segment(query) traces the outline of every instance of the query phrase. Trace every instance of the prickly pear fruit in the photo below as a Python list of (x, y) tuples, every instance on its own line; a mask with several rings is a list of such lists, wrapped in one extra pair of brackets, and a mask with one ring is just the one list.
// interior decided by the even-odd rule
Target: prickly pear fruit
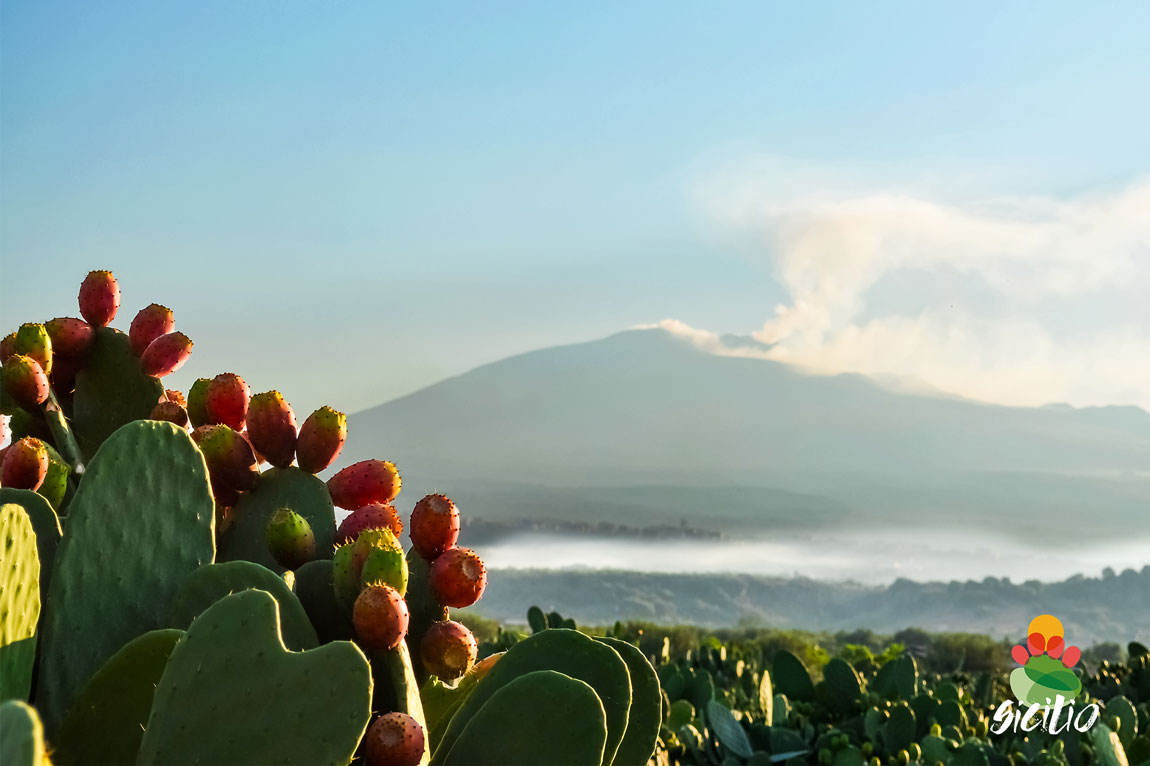
[(434, 623), (428, 628), (420, 642), (420, 653), (425, 669), (442, 680), (450, 681), (462, 676), (470, 670), (477, 658), (477, 643), (475, 637), (468, 628), (457, 622), (449, 620)]
[(174, 314), (171, 309), (156, 303), (151, 304), (140, 310), (132, 320), (129, 331), (129, 341), (131, 349), (136, 356), (140, 357), (152, 342), (160, 336), (170, 333), (175, 329)]
[(222, 373), (214, 378), (208, 386), (205, 395), (205, 406), (209, 423), (226, 425), (237, 431), (243, 430), (250, 398), (250, 388), (241, 377), (233, 373)]
[(287, 569), (295, 570), (314, 558), (316, 550), (315, 534), (307, 520), (287, 507), (276, 510), (270, 517), (266, 532), (269, 551), (279, 564)]
[(375, 584), (364, 589), (355, 600), (352, 617), (357, 639), (366, 648), (372, 651), (385, 651), (396, 648), (406, 635), (409, 622), (409, 612), (405, 601), (395, 589), (383, 584)]
[(291, 407), (277, 390), (257, 394), (252, 397), (248, 406), (246, 419), (248, 436), (255, 450), (266, 458), (267, 462), (277, 467), (289, 467), (294, 460), (297, 436), (295, 417)]
[(346, 415), (325, 405), (314, 412), (306, 419), (299, 432), (296, 448), (297, 463), (302, 470), (314, 474), (328, 467), (340, 453), (347, 435)]
[(360, 588), (377, 583), (384, 583), (396, 589), (402, 596), (406, 594), (409, 575), (408, 565), (402, 548), (389, 530), (365, 530), (354, 544), (357, 558), (366, 547), (366, 552), (361, 569)]
[(164, 397), (166, 401), (178, 404), (180, 406), (186, 409), (188, 403), (182, 393), (174, 389), (166, 389)]
[(146, 348), (141, 357), (141, 370), (146, 374), (157, 378), (166, 376), (180, 368), (187, 360), (191, 353), (194, 344), (183, 332), (173, 332), (158, 337)]
[(0, 366), (15, 353), (15, 348), (16, 332), (11, 332), (0, 341)]
[(116, 315), (120, 304), (120, 291), (117, 281), (110, 271), (91, 271), (83, 281), (78, 296), (80, 312), (86, 321), (95, 326), (107, 326)]
[(397, 537), (402, 534), (403, 524), (393, 506), (376, 503), (371, 503), (356, 510), (343, 520), (336, 533), (336, 543), (341, 544), (354, 540), (363, 530), (388, 528)]
[(15, 402), (26, 409), (31, 409), (46, 401), (50, 391), (48, 378), (39, 363), (30, 357), (14, 353), (3, 365), (3, 383), (7, 391)]
[(370, 503), (378, 503), (389, 504), (399, 493), (401, 486), (401, 479), (394, 465), (390, 462), (378, 460), (364, 460), (347, 467), (340, 471), (326, 483), (333, 503), (338, 507), (350, 510), (357, 509)]
[(206, 392), (212, 380), (204, 378), (199, 378), (190, 387), (187, 397), (186, 407), (191, 425), (195, 428), (209, 424), (206, 405)]
[(481, 558), (470, 549), (455, 547), (446, 551), (436, 558), (432, 564), (429, 578), (432, 591), (438, 602), (443, 605), (454, 608), (462, 608), (473, 605), (481, 597), (486, 585), (486, 570)]
[(33, 437), (26, 437), (17, 441), (5, 450), (0, 471), (0, 485), (16, 489), (36, 490), (40, 488), (47, 474), (49, 463), (48, 452), (43, 442)]
[(158, 403), (153, 409), (149, 419), (170, 422), (182, 427), (186, 427), (189, 421), (187, 411), (179, 404), (172, 401), (165, 400)]
[(84, 357), (90, 349), (94, 340), (94, 328), (88, 323), (81, 319), (68, 317), (58, 317), (45, 323), (46, 330), (51, 340), (54, 353), (60, 356), (80, 358)]
[(368, 766), (418, 766), (424, 756), (426, 745), (425, 733), (422, 725), (409, 715), (399, 712), (390, 712), (382, 715), (373, 722), (366, 732), (364, 740)]
[(58, 394), (67, 394), (74, 391), (77, 373), (85, 366), (85, 360), (81, 357), (65, 356), (61, 354), (54, 354), (53, 368), (49, 378), (51, 388)]
[(214, 493), (227, 498), (232, 494), (227, 490), (240, 491), (253, 489), (259, 477), (258, 467), (251, 446), (241, 434), (224, 425), (211, 425), (197, 428), (192, 435), (205, 457)]
[(53, 349), (51, 340), (44, 325), (36, 323), (27, 323), (22, 325), (17, 332), (15, 342), (15, 353), (24, 355), (36, 360), (46, 374), (51, 375), (53, 358)]
[(358, 595), (361, 582), (362, 560), (357, 561), (356, 554), (353, 544), (350, 543), (336, 547), (332, 558), (333, 582), (333, 588), (339, 601), (347, 606), (351, 606)]
[(416, 503), (411, 516), (410, 534), (414, 548), (422, 557), (430, 561), (457, 544), (460, 531), (460, 514), (454, 502), (442, 494), (432, 494), (426, 496)]

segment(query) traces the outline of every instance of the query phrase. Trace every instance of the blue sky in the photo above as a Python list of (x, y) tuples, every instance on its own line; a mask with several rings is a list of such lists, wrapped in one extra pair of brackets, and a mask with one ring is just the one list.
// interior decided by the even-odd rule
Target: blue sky
[[(1029, 374), (1066, 379), (1039, 397), (1077, 402), (1137, 401), (1143, 369), (1102, 390), (1056, 366), (1070, 348), (1074, 367), (1146, 349), (1147, 196), (1132, 189), (1150, 172), (1150, 12), (1143, 3), (494, 3), (241, 2), (82, 3), (6, 0), (0, 17), (0, 248), (2, 248), (2, 325), (75, 312), (73, 295), (88, 268), (113, 268), (125, 289), (124, 328), (136, 309), (154, 300), (171, 306), (197, 352), (176, 383), (230, 369), (244, 375), (257, 390), (279, 387), (300, 410), (328, 402), (351, 411), (516, 351), (594, 337), (669, 317), (712, 332), (763, 332), (783, 341), (781, 358), (829, 369), (913, 375), (956, 392), (1028, 404), (1017, 392), (1033, 390), (1017, 370), (1000, 373), (1018, 349), (1050, 344)], [(1005, 233), (994, 247), (1011, 251), (973, 259), (955, 246), (948, 258), (909, 262), (888, 257), (892, 251), (987, 239), (1003, 222), (1027, 219), (1042, 243), (1094, 231), (1058, 260), (1067, 272), (1034, 296), (1016, 288), (1049, 271), (1030, 229)], [(956, 369), (921, 351), (882, 361), (842, 352), (859, 334), (890, 347), (894, 318), (920, 322), (908, 331), (920, 339), (925, 327), (982, 355), (988, 339), (1014, 339)], [(859, 270), (857, 283), (838, 291), (841, 264), (793, 235), (796, 220), (821, 232), (862, 215), (865, 235), (881, 243)], [(838, 302), (811, 326), (779, 328), (776, 305), (797, 307), (804, 293)], [(943, 221), (936, 235), (899, 230), (905, 212)], [(932, 313), (956, 301), (967, 319), (940, 325)], [(819, 285), (802, 284), (809, 269), (821, 269)], [(989, 306), (1002, 325), (980, 325)], [(852, 253), (855, 240), (826, 235)]]

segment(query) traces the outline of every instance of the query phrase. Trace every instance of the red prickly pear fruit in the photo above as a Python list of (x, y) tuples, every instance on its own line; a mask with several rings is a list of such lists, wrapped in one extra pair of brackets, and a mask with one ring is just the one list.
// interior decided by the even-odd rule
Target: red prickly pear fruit
[(251, 394), (249, 387), (241, 377), (233, 373), (223, 373), (218, 375), (209, 383), (205, 395), (205, 407), (209, 423), (226, 425), (237, 431), (243, 430)]
[(17, 332), (15, 342), (15, 353), (30, 357), (36, 360), (46, 374), (51, 375), (53, 363), (53, 345), (44, 324), (32, 323), (22, 324)]
[(152, 341), (141, 356), (141, 370), (147, 375), (159, 378), (167, 375), (179, 369), (187, 360), (191, 353), (194, 344), (183, 332), (173, 332), (161, 336)]
[(275, 511), (270, 518), (266, 531), (268, 549), (277, 562), (286, 569), (295, 570), (315, 558), (316, 546), (315, 535), (307, 520), (286, 506)]
[(312, 413), (305, 421), (299, 431), (296, 448), (296, 456), (299, 467), (306, 472), (315, 474), (327, 468), (339, 455), (347, 435), (346, 415), (328, 406), (324, 406)]
[(150, 416), (151, 420), (165, 421), (173, 423), (181, 427), (186, 428), (189, 422), (187, 412), (182, 406), (175, 402), (165, 400), (158, 403), (153, 409)]
[(164, 400), (177, 404), (186, 409), (187, 405), (187, 402), (184, 396), (180, 391), (173, 389), (166, 389), (165, 391)]
[(468, 628), (457, 622), (449, 620), (432, 624), (424, 634), (420, 642), (420, 653), (425, 669), (442, 680), (450, 681), (460, 677), (467, 673), (475, 663), (477, 656), (477, 643), (475, 637)]
[(365, 734), (364, 740), (368, 766), (417, 766), (423, 759), (426, 747), (426, 736), (423, 726), (409, 715), (399, 712), (391, 712), (382, 715), (374, 721)]
[(136, 356), (140, 357), (152, 342), (157, 338), (172, 332), (175, 328), (174, 315), (172, 310), (157, 303), (153, 303), (138, 312), (131, 322), (128, 335), (130, 347)]
[(241, 434), (227, 426), (219, 424), (197, 428), (193, 433), (193, 438), (205, 456), (214, 492), (218, 487), (220, 496), (226, 497), (230, 495), (226, 490), (243, 491), (253, 489), (259, 477), (258, 466), (250, 444)]
[(94, 341), (94, 328), (88, 323), (81, 319), (68, 317), (59, 317), (45, 322), (45, 327), (50, 338), (54, 352), (59, 356), (81, 358), (86, 356)]
[(252, 397), (248, 406), (246, 421), (248, 437), (256, 451), (264, 456), (271, 465), (278, 467), (289, 467), (294, 460), (297, 437), (295, 417), (292, 408), (278, 391), (274, 390), (258, 394)]
[(454, 502), (442, 494), (432, 494), (426, 496), (416, 503), (411, 515), (410, 534), (414, 548), (424, 559), (431, 561), (448, 549), (456, 546), (460, 531), (460, 514)]
[(363, 531), (367, 529), (388, 529), (397, 537), (402, 534), (403, 525), (394, 507), (380, 503), (371, 503), (354, 511), (339, 525), (336, 536), (336, 543), (341, 544), (352, 541)]
[(399, 493), (401, 486), (401, 479), (394, 465), (390, 462), (378, 460), (365, 460), (354, 464), (340, 471), (327, 482), (329, 493), (334, 504), (338, 507), (351, 510), (373, 503), (389, 504)]
[(477, 602), (484, 592), (486, 584), (486, 570), (481, 558), (470, 549), (456, 547), (446, 551), (436, 558), (432, 564), (429, 578), (432, 591), (439, 603), (452, 608), (465, 608)]
[(5, 388), (18, 405), (27, 409), (35, 408), (46, 401), (50, 391), (48, 378), (39, 363), (30, 357), (14, 353), (4, 364), (2, 376)]
[(7, 361), (15, 352), (15, 348), (16, 332), (11, 332), (0, 341), (0, 365)]
[(86, 321), (95, 326), (107, 326), (116, 315), (120, 304), (120, 291), (117, 281), (110, 271), (91, 271), (82, 282), (78, 298), (80, 313)]
[(192, 384), (187, 395), (186, 408), (188, 412), (191, 425), (195, 428), (209, 424), (206, 405), (206, 392), (212, 380), (204, 378), (199, 378)]
[(396, 648), (406, 635), (409, 622), (409, 611), (406, 603), (398, 591), (385, 584), (374, 584), (362, 590), (355, 601), (352, 614), (356, 637), (361, 644), (370, 651), (386, 651)]
[(25, 437), (6, 448), (0, 468), (0, 485), (16, 489), (38, 490), (46, 477), (49, 463), (47, 448), (41, 440), (31, 437)]

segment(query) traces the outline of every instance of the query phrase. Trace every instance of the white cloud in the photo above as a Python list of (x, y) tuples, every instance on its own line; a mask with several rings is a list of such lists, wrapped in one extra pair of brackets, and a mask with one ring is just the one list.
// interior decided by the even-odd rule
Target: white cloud
[[(1150, 302), (1150, 178), (1115, 192), (1062, 199), (1032, 197), (949, 204), (920, 193), (848, 192), (809, 194), (792, 188), (780, 193), (772, 183), (749, 183), (745, 176), (725, 184), (713, 178), (699, 188), (699, 199), (710, 220), (741, 245), (768, 257), (788, 298), (754, 335), (771, 346), (763, 355), (823, 373), (850, 372), (911, 377), (941, 390), (987, 401), (1027, 405), (1064, 401), (1079, 405), (1133, 403), (1150, 408), (1150, 336), (1144, 322), (1118, 315), (1103, 325), (1069, 331), (1048, 321), (1062, 307), (1096, 304), (1100, 316), (1116, 296), (1131, 305)], [(909, 273), (945, 283), (956, 291), (976, 289), (994, 296), (995, 313), (970, 310), (969, 305), (929, 305), (908, 313), (883, 304), (873, 288), (886, 278)]]

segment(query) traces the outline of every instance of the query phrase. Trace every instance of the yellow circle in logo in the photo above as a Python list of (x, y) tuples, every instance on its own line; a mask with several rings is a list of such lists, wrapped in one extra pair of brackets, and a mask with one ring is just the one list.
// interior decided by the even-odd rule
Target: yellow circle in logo
[(1047, 644), (1052, 637), (1064, 637), (1064, 631), (1062, 623), (1057, 618), (1052, 615), (1047, 614), (1038, 616), (1031, 621), (1028, 628), (1027, 635), (1038, 633), (1045, 637)]

